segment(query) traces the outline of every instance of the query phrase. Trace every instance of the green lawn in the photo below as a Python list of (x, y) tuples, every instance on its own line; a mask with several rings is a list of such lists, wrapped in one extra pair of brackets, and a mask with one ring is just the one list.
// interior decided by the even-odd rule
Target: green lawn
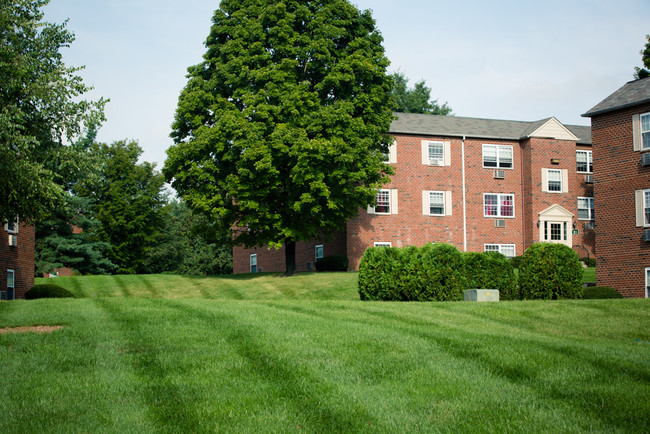
[(646, 300), (587, 300), (581, 301), (472, 303), (389, 303), (357, 301), (356, 273), (304, 274), (289, 279), (271, 275), (201, 278), (174, 276), (129, 276), (60, 278), (55, 281), (85, 298), (0, 302), (0, 326), (63, 325), (63, 329), (47, 334), (0, 334), (0, 358), (3, 375), (0, 391), (0, 432), (471, 432), (646, 432), (650, 422), (650, 302)]

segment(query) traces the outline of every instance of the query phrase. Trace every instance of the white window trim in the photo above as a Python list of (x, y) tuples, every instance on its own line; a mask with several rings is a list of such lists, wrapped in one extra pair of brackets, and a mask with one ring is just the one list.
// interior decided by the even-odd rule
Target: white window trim
[[(324, 256), (324, 247), (321, 243), (321, 245), (317, 245), (316, 244), (314, 253), (315, 257), (315, 263), (318, 259), (322, 259)], [(320, 247), (320, 250), (321, 256), (318, 256), (319, 249)]]
[[(11, 269), (8, 269), (7, 272), (7, 289), (15, 289), (15, 270)], [(10, 287), (9, 282), (9, 278), (10, 274), (12, 277), (12, 284)]]
[(580, 199), (586, 199), (590, 202), (592, 206), (589, 208), (588, 207), (590, 218), (585, 219), (579, 217), (581, 208), (579, 206), (577, 207), (578, 213), (578, 220), (585, 221), (594, 221), (594, 198), (592, 197), (579, 197), (581, 196), (577, 197), (577, 205), (579, 205)]
[[(514, 151), (512, 145), (483, 144), (482, 147), (482, 166), (483, 168), (503, 170), (514, 170)], [(484, 156), (486, 147), (494, 147), (496, 152), (497, 166), (485, 166), (485, 160)], [(512, 159), (512, 163), (511, 167), (501, 167), (500, 165), (501, 163), (500, 150), (506, 148), (510, 148)]]
[[(568, 193), (568, 173), (567, 169), (556, 169), (542, 168), (542, 191), (544, 192), (556, 194)], [(560, 191), (550, 191), (548, 187), (549, 179), (548, 175), (549, 171), (558, 171), (562, 174), (560, 175), (561, 181), (561, 186)]]
[[(451, 144), (449, 141), (427, 140), (421, 140), (422, 160), (422, 164), (425, 165), (434, 167), (439, 166), (451, 166)], [(436, 164), (431, 164), (429, 157), (429, 143), (441, 144), (443, 149), (443, 158)]]
[(650, 298), (650, 277), (649, 275), (650, 267), (646, 267), (644, 271), (645, 273), (645, 286), (644, 290), (645, 298)]
[[(576, 150), (576, 169), (577, 173), (592, 174), (593, 174), (593, 151), (581, 150)], [(588, 170), (590, 165), (592, 169), (591, 171), (583, 171), (577, 170), (577, 157), (578, 153), (585, 153), (587, 158), (587, 168)]]
[[(422, 195), (422, 209), (423, 215), (436, 217), (451, 216), (452, 214), (452, 191), (431, 191), (423, 190)], [(430, 201), (430, 193), (443, 193), (443, 214), (431, 214), (430, 211), (431, 204)]]
[(249, 263), (249, 272), (253, 273), (252, 268), (254, 265), (255, 267), (255, 272), (259, 272), (258, 271), (257, 254), (250, 254)]
[(392, 243), (390, 242), (374, 242), (373, 246), (376, 247), (392, 247)]
[(636, 114), (632, 116), (633, 132), (633, 147), (634, 151), (645, 151), (650, 150), (650, 146), (644, 147), (643, 142), (642, 118), (646, 116), (650, 116), (650, 112), (646, 113)]
[(12, 230), (9, 229), (9, 222), (5, 223), (5, 231), (9, 234), (18, 234), (19, 230), (19, 223), (17, 219), (14, 223), (14, 229)]
[(388, 145), (388, 153), (384, 155), (384, 163), (389, 164), (396, 164), (397, 162), (397, 147), (396, 143), (392, 143)]
[(650, 223), (645, 223), (645, 192), (650, 191), (650, 189), (646, 189), (642, 190), (635, 190), (635, 207), (636, 227), (650, 227)]
[(497, 246), (497, 251), (502, 254), (503, 254), (502, 249), (507, 248), (505, 247), (510, 247), (512, 248), (513, 256), (509, 256), (503, 255), (509, 258), (516, 256), (516, 245), (514, 244), (501, 244), (491, 243), (487, 243), (485, 244), (484, 245), (484, 252), (492, 251), (496, 251), (494, 250), (487, 250), (488, 245), (489, 246)]
[(372, 205), (368, 205), (367, 212), (368, 214), (385, 215), (398, 214), (398, 189), (382, 189), (377, 192), (384, 192), (384, 191), (388, 192), (389, 204), (389, 212), (376, 212), (376, 207)]
[[(483, 209), (484, 217), (489, 218), (494, 218), (501, 219), (510, 218), (514, 219), (516, 215), (515, 198), (515, 194), (491, 193), (483, 193)], [(497, 195), (497, 215), (487, 215), (485, 211), (486, 207), (485, 199), (486, 195)], [(501, 214), (501, 201), (502, 203), (501, 196), (510, 196), (512, 199), (512, 204), (513, 216), (506, 216)]]

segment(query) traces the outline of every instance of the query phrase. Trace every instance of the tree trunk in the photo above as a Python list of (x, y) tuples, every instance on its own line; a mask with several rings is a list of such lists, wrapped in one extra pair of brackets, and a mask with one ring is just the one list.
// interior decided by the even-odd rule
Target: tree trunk
[(295, 273), (296, 265), (296, 254), (295, 256), (296, 245), (295, 241), (285, 241), (285, 256), (286, 270), (284, 276), (287, 277), (291, 276)]

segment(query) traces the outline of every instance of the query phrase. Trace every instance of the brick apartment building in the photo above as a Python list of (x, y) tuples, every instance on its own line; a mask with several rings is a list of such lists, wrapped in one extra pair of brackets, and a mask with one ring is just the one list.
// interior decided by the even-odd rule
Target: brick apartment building
[(20, 298), (24, 298), (24, 294), (34, 285), (34, 269), (35, 237), (34, 226), (25, 224), (12, 222), (5, 224), (1, 231), (0, 242), (0, 300), (11, 300)]
[(626, 297), (650, 297), (650, 78), (628, 82), (583, 115), (591, 118), (593, 142), (593, 158), (596, 169), (594, 194), (598, 233), (597, 285), (614, 287)]
[[(360, 258), (369, 246), (390, 246), (401, 247), (436, 242), (451, 243), (463, 251), (498, 251), (508, 256), (522, 255), (527, 246), (539, 241), (559, 242), (572, 247), (582, 256), (595, 256), (591, 130), (586, 126), (563, 125), (553, 117), (535, 122), (529, 122), (397, 113), (389, 131), (395, 139), (386, 161), (395, 167), (395, 176), (378, 192), (376, 204), (360, 211), (333, 239), (296, 243), (296, 270), (301, 271), (311, 270), (317, 258), (333, 254), (348, 255), (351, 270), (358, 269)], [(284, 251), (261, 247), (250, 249), (235, 247), (233, 251), (233, 272), (238, 273), (284, 271)]]

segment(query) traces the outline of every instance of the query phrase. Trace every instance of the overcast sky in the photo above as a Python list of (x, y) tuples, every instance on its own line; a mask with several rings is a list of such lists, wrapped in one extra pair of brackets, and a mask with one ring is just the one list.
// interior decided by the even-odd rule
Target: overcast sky
[[(640, 52), (650, 31), (650, 0), (550, 0), (544, 1), (512, 0), (463, 1), (413, 0), (351, 0), (361, 9), (371, 9), (383, 36), (387, 56), (391, 62), (390, 72), (401, 71), (412, 83), (424, 79), (432, 91), (431, 96), (451, 106), (455, 115), (496, 119), (532, 121), (554, 116), (566, 124), (589, 125), (589, 120), (579, 116), (634, 77), (634, 66), (642, 66)], [(220, 5), (217, 0), (52, 0), (45, 10), (47, 21), (59, 23), (69, 18), (68, 28), (77, 36), (71, 47), (63, 49), (64, 59), (69, 66), (86, 66), (80, 74), (86, 83), (95, 87), (89, 98), (111, 98), (106, 111), (107, 121), (100, 130), (98, 140), (108, 142), (123, 139), (136, 139), (145, 151), (142, 159), (156, 163), (161, 169), (166, 157), (165, 151), (172, 143), (169, 134), (180, 90), (186, 85), (186, 67), (199, 63), (205, 51), (204, 42), (210, 29), (212, 13)]]

